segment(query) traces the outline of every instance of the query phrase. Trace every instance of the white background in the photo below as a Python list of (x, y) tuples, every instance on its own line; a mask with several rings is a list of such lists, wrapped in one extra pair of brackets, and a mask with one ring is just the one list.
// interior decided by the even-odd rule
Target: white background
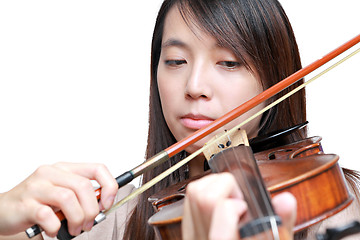
[[(101, 162), (106, 164), (114, 176), (118, 175), (142, 162), (144, 158), (147, 134), (150, 51), (151, 36), (157, 12), (162, 0), (113, 1), (21, 1), (0, 1), (0, 192), (10, 189), (30, 174), (41, 164), (49, 164), (59, 161), (82, 162)], [(308, 118), (310, 122), (310, 134), (323, 136), (324, 151), (341, 155), (341, 165), (360, 170), (357, 139), (360, 135), (358, 125), (359, 81), (360, 54), (308, 87)], [(297, 38), (304, 67), (358, 34), (360, 20), (357, 0), (332, 1), (318, 0), (295, 1), (291, 0), (281, 1), (291, 21)]]

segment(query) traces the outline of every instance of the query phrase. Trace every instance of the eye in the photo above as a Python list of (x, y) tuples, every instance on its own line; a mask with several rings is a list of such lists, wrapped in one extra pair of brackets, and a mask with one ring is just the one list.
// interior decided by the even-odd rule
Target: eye
[(217, 63), (221, 66), (231, 70), (235, 69), (241, 66), (242, 65), (238, 62), (234, 61), (220, 61), (222, 62)]
[(165, 65), (172, 67), (178, 67), (184, 64), (186, 64), (186, 60), (179, 60), (175, 59), (173, 60), (165, 60)]

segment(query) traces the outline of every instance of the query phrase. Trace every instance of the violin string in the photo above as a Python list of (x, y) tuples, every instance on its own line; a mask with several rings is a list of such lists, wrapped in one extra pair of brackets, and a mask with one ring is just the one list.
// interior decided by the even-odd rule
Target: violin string
[[(246, 171), (252, 170), (257, 172), (259, 170), (254, 166), (253, 166), (252, 162), (247, 162), (254, 160), (249, 158), (245, 161), (240, 158), (239, 154), (236, 154), (235, 148), (231, 148), (232, 152), (236, 159), (236, 163), (238, 166), (237, 170), (238, 170), (234, 176), (238, 180), (240, 176), (236, 176), (240, 172), (241, 177), (241, 181), (243, 181), (246, 188), (241, 190), (246, 191), (247, 195), (246, 196), (250, 199), (247, 199), (248, 204), (252, 204), (255, 208), (253, 208), (256, 212), (258, 217), (262, 218), (263, 217), (267, 217), (261, 209), (258, 198), (264, 199), (265, 206), (266, 210), (265, 211), (269, 214), (270, 220), (270, 225), (271, 231), (267, 231), (267, 225), (265, 221), (261, 223), (264, 231), (256, 235), (256, 239), (264, 239), (265, 235), (267, 239), (275, 239), (275, 240), (279, 239), (279, 234), (278, 229), (275, 218), (273, 217), (274, 211), (269, 199), (268, 195), (265, 189), (264, 184), (261, 178), (261, 175), (257, 173), (253, 174), (250, 173), (251, 177), (253, 177), (254, 183), (249, 182), (250, 179), (247, 177), (248, 173)], [(252, 189), (254, 184), (257, 185), (256, 187), (260, 194), (260, 196), (256, 196)], [(233, 169), (227, 162), (225, 158), (225, 161), (228, 169)], [(256, 216), (251, 216), (253, 221)], [(251, 237), (254, 238), (254, 236)]]
[[(134, 191), (126, 197), (116, 203), (108, 210), (103, 213), (107, 215), (114, 211), (128, 201), (135, 198), (138, 195), (149, 189), (151, 187), (179, 168), (187, 163), (200, 154), (209, 147), (213, 143), (208, 143), (184, 159), (180, 161), (157, 176), (141, 186)], [(359, 52), (360, 52), (360, 48), (359, 48), (345, 57), (340, 60), (324, 70), (309, 80), (305, 82), (275, 101), (271, 103), (236, 126), (230, 130), (223, 134), (218, 137), (221, 139), (232, 133), (254, 119), (273, 107), (278, 104), (285, 99), (289, 97), (294, 94), (326, 73), (333, 69), (353, 56)]]
[[(233, 154), (231, 154), (235, 157), (236, 169), (231, 164), (226, 156), (224, 151), (221, 151), (216, 154), (220, 154), (223, 156), (221, 157), (216, 162), (215, 158), (211, 163), (211, 166), (210, 166), (213, 171), (218, 172), (222, 171), (224, 169), (228, 170), (235, 178), (237, 184), (239, 188), (243, 189), (243, 196), (245, 201), (249, 204), (248, 202), (249, 198), (253, 200), (253, 195), (251, 191), (248, 190), (251, 188), (250, 183), (246, 180), (248, 180), (245, 175), (244, 171), (245, 167), (242, 166), (242, 162), (239, 158), (235, 151), (234, 146), (230, 146), (227, 150), (227, 151), (231, 150)], [(247, 217), (250, 218), (250, 221), (254, 219), (256, 217), (252, 215), (252, 211), (247, 211)], [(221, 138), (217, 138), (213, 141), (215, 142), (216, 140), (216, 144), (218, 147), (221, 143)], [(244, 189), (241, 188), (241, 181), (244, 182), (247, 187)], [(226, 140), (233, 142), (233, 141), (230, 136), (230, 134), (229, 134), (225, 137), (229, 138)], [(220, 161), (222, 162), (220, 163), (225, 165), (225, 167), (220, 167), (218, 166)], [(256, 236), (252, 236), (252, 240), (256, 237), (257, 240), (257, 234)], [(235, 176), (234, 171), (234, 170), (237, 170)]]
[(276, 240), (280, 240), (280, 235), (278, 226), (276, 220), (274, 216), (270, 216), (270, 223), (272, 235), (272, 239)]
[[(242, 189), (240, 190), (245, 191), (246, 191), (246, 195), (250, 200), (251, 198), (250, 203), (248, 199), (248, 204), (253, 204), (251, 205), (255, 206), (255, 210), (257, 213), (258, 217), (263, 217), (261, 216), (260, 216), (262, 212), (258, 203), (258, 201), (253, 191), (250, 190), (252, 187), (248, 180), (250, 180), (245, 176), (247, 175), (245, 171), (250, 167), (248, 166), (242, 166), (244, 165), (243, 162), (239, 158), (238, 154), (235, 153), (235, 149), (233, 148), (232, 147), (233, 155), (234, 155), (236, 159), (236, 163), (238, 164), (238, 169), (236, 170), (240, 171), (240, 174), (244, 183), (246, 187), (246, 189)], [(252, 215), (251, 217), (252, 219), (250, 220), (254, 220), (255, 216)], [(234, 175), (235, 178), (239, 178), (239, 176), (236, 176)], [(256, 239), (258, 239), (258, 236), (260, 235), (256, 235)], [(265, 226), (263, 226), (263, 229), (265, 229)], [(244, 192), (244, 196), (245, 196), (245, 192)], [(235, 173), (238, 174), (238, 172)], [(264, 225), (264, 223), (261, 224)], [(254, 238), (254, 236), (251, 237)], [(268, 236), (267, 239), (269, 239)]]

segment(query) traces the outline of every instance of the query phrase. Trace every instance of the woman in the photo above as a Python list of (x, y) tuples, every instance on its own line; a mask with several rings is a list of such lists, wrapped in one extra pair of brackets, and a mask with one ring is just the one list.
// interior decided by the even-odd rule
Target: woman
[[(292, 73), (301, 68), (297, 46), (289, 23), (279, 3), (271, 1), (165, 1), (159, 13), (153, 36), (152, 51), (152, 73), (150, 104), (150, 120), (147, 157), (151, 156), (186, 136), (199, 127), (220, 116)], [(304, 90), (252, 123), (245, 127), (249, 138), (306, 121)], [(152, 209), (144, 205), (137, 205), (128, 225), (125, 236), (131, 239), (138, 239), (146, 231), (145, 237), (153, 235), (152, 229), (147, 227), (147, 220), (153, 213)], [(138, 198), (140, 202), (146, 201), (151, 194), (185, 178), (186, 168), (180, 170)], [(190, 176), (200, 173), (203, 168), (203, 158), (191, 161), (188, 168)], [(169, 167), (171, 163), (167, 163), (153, 171), (145, 174), (143, 182), (147, 181)], [(210, 139), (209, 136), (185, 151), (184, 155), (192, 152)], [(288, 141), (302, 138), (307, 135), (303, 129), (289, 137)], [(246, 79), (243, 83), (236, 79)], [(172, 164), (180, 160), (178, 156)], [(227, 73), (220, 73), (220, 69)], [(241, 119), (250, 115), (246, 114)], [(159, 113), (163, 112), (164, 117)]]
[[(165, 0), (159, 12), (153, 36), (152, 51), (149, 131), (146, 157), (150, 157), (202, 127), (301, 68), (299, 54), (291, 26), (280, 4), (274, 0), (251, 1), (247, 0), (218, 1), (200, 0)], [(201, 237), (205, 238), (212, 237), (217, 238), (221, 232), (223, 238), (237, 238), (237, 220), (246, 210), (246, 206), (232, 177), (225, 173), (204, 178), (190, 185), (185, 207), (183, 233), (185, 237), (194, 238)], [(42, 183), (51, 182), (55, 186), (59, 185), (67, 190), (75, 206), (73, 211), (66, 203), (48, 204), (54, 201), (51, 197), (40, 204), (55, 206), (62, 209), (69, 221), (71, 234), (77, 235), (82, 229), (90, 230), (94, 216), (98, 210), (89, 182), (85, 178), (97, 179), (103, 187), (101, 208), (108, 208), (110, 203), (114, 198), (116, 184), (104, 168), (91, 165), (83, 166), (68, 164), (58, 164), (38, 171), (12, 192), (13, 199), (18, 199), (30, 192), (30, 199), (35, 198), (34, 193), (41, 191), (35, 187), (30, 191), (23, 187)], [(109, 216), (106, 223), (100, 224), (88, 233), (80, 235), (79, 239), (96, 239), (100, 238), (113, 239), (155, 239), (154, 231), (146, 222), (154, 212), (147, 200), (150, 195), (173, 184), (203, 172), (204, 157), (200, 156), (134, 200), (124, 206), (114, 215)], [(295, 95), (245, 126), (249, 138), (304, 122), (306, 118), (305, 93), (301, 91)], [(285, 225), (290, 229), (294, 219), (295, 202), (291, 195), (285, 195), (273, 201), (277, 212), (287, 220)], [(170, 161), (144, 174), (142, 182), (146, 182), (188, 154), (193, 152), (210, 139), (215, 133), (190, 147)], [(222, 221), (223, 215), (221, 209), (232, 209), (224, 212), (231, 214), (229, 222), (230, 231), (218, 231), (217, 222)], [(68, 184), (60, 183), (48, 176), (49, 171), (58, 174), (68, 174)], [(306, 137), (306, 129), (301, 129), (289, 136), (285, 141), (289, 142)], [(210, 182), (212, 187), (218, 183), (213, 192), (217, 192), (216, 198), (211, 199), (212, 195), (205, 195), (205, 201), (197, 201), (206, 194)], [(45, 228), (48, 234), (54, 236), (59, 226), (54, 222)], [(128, 186), (119, 190), (117, 198), (120, 198), (132, 191), (132, 187)], [(233, 122), (216, 132), (229, 128), (251, 114), (247, 113)], [(84, 215), (78, 219), (70, 213), (76, 210)], [(40, 194), (43, 198), (55, 190), (49, 187), (49, 191)], [(80, 187), (73, 187), (78, 181), (83, 182)], [(33, 218), (28, 221), (38, 222), (39, 218)], [(301, 233), (300, 238), (305, 238), (307, 233)], [(35, 180), (39, 180), (37, 184), (32, 184)]]

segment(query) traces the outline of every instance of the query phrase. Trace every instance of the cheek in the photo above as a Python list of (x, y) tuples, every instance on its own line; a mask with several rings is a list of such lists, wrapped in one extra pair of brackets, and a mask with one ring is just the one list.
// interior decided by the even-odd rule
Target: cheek
[(172, 102), (169, 97), (170, 95), (171, 97), (171, 92), (172, 92), (166, 84), (164, 84), (164, 82), (163, 78), (159, 77), (158, 78), (158, 86), (160, 99), (161, 105), (165, 119), (168, 114), (168, 110), (172, 109)]
[(262, 87), (257, 79), (253, 76), (247, 73), (243, 73), (236, 79), (230, 79), (229, 83), (223, 86), (221, 93), (221, 100), (225, 113), (232, 110), (237, 107), (254, 97), (263, 91)]
[[(243, 75), (242, 77), (237, 80), (242, 79), (241, 81), (233, 82), (227, 88), (222, 94), (222, 100), (221, 100), (223, 112), (222, 115), (236, 108), (252, 98), (259, 94), (263, 91), (262, 87), (257, 79), (251, 75), (247, 74)], [(236, 126), (244, 121), (263, 108), (266, 104), (262, 103), (261, 104), (250, 110), (239, 117), (225, 126), (225, 129), (230, 129)], [(260, 116), (246, 124), (242, 128), (246, 130), (249, 138), (255, 137), (258, 132), (261, 118), (261, 114)]]
[(177, 81), (180, 80), (173, 77), (175, 76), (171, 76), (164, 71), (159, 66), (158, 73), (158, 86), (161, 104), (162, 109), (165, 120), (171, 131), (176, 120), (175, 118), (177, 109), (181, 106), (181, 101), (182, 88), (181, 81)]
[(162, 101), (162, 103), (166, 104), (174, 99), (177, 94), (178, 96), (180, 92), (182, 87), (182, 82), (180, 77), (179, 77), (181, 72), (176, 70), (175, 71), (177, 72), (167, 70), (163, 63), (162, 64), (163, 60), (161, 57), (157, 72), (157, 80), (160, 97)]
[(158, 88), (161, 102), (164, 113), (165, 115), (165, 111), (170, 108), (171, 110), (171, 107), (174, 101), (173, 97), (176, 92), (176, 82), (169, 76), (167, 76), (166, 72), (165, 72), (160, 69), (158, 71)]

